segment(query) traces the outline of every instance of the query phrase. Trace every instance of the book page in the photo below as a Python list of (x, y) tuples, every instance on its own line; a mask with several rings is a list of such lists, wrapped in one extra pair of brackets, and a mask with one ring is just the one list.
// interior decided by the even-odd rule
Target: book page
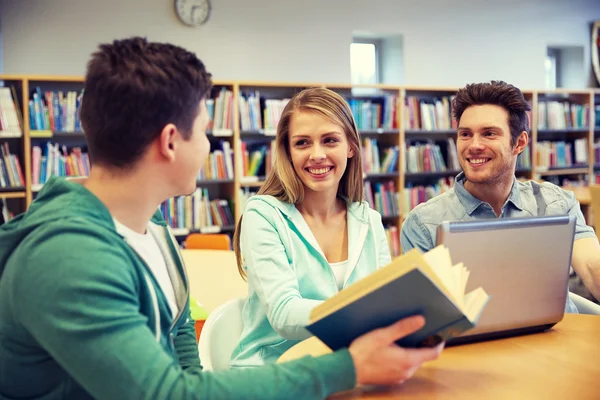
[(489, 299), (489, 295), (487, 294), (483, 288), (479, 287), (465, 295), (465, 305), (464, 314), (471, 322), (475, 322), (479, 317), (484, 307), (487, 303)]
[(430, 267), (441, 282), (444, 288), (456, 305), (461, 306), (462, 302), (462, 294), (458, 294), (458, 289), (460, 286), (460, 282), (456, 282), (452, 268), (452, 263), (449, 250), (444, 245), (439, 245), (423, 255)]

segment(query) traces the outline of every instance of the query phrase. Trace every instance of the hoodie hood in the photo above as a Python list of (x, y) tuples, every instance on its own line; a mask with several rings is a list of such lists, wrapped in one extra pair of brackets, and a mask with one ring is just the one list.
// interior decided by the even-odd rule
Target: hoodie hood
[(108, 210), (100, 200), (82, 185), (65, 179), (53, 176), (47, 182), (27, 211), (0, 227), (0, 278), (8, 259), (24, 238), (31, 234), (39, 227), (45, 224), (53, 222), (71, 220), (71, 224), (87, 224), (92, 223), (98, 227), (103, 227), (116, 232), (114, 223)]

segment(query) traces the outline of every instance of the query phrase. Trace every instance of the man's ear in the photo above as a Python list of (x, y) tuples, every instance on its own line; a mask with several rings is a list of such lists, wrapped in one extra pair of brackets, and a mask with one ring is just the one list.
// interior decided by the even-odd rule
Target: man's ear
[(514, 148), (514, 154), (517, 155), (521, 153), (528, 146), (529, 140), (529, 136), (527, 132), (525, 131), (524, 130), (516, 140)]
[(177, 144), (177, 140), (178, 132), (177, 127), (173, 124), (167, 124), (162, 130), (159, 139), (159, 153), (169, 161), (173, 161), (175, 158), (175, 152)]

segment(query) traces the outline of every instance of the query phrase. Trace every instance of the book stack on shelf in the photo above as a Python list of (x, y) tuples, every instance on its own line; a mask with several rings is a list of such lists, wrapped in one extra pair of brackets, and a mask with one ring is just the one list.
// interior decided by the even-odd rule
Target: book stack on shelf
[(164, 217), (176, 236), (185, 236), (193, 232), (206, 233), (233, 232), (235, 221), (228, 199), (211, 199), (208, 188), (197, 188), (193, 194), (188, 196), (180, 196), (169, 199), (161, 204), (160, 209)]
[(74, 147), (68, 150), (66, 145), (57, 143), (46, 142), (44, 147), (36, 145), (32, 147), (32, 153), (31, 157), (32, 163), (32, 192), (38, 192), (48, 180), (51, 176), (72, 177), (84, 177), (89, 176), (90, 166), (90, 160), (88, 154), (83, 151), (81, 147)]
[(25, 186), (25, 179), (18, 155), (12, 154), (8, 142), (0, 143), (0, 189), (8, 191), (13, 190), (22, 190)]

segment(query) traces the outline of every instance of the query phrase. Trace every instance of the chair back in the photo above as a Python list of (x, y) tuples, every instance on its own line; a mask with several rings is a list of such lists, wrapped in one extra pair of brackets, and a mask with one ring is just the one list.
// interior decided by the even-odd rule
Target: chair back
[(600, 315), (600, 305), (593, 302), (573, 292), (569, 292), (569, 296), (577, 308), (579, 313), (582, 314)]
[(596, 235), (600, 234), (600, 185), (589, 185), (590, 199), (590, 203), (592, 211), (593, 216), (592, 217), (594, 222), (593, 223)]
[(187, 236), (184, 243), (186, 249), (196, 249), (219, 250), (231, 250), (230, 237), (226, 234), (212, 234), (192, 233)]
[(218, 307), (210, 313), (202, 329), (199, 341), (198, 348), (200, 359), (204, 369), (210, 371), (216, 371), (229, 369), (230, 358), (234, 348), (239, 342), (243, 327), (242, 318), (242, 309), (246, 299), (239, 298), (230, 300)]

